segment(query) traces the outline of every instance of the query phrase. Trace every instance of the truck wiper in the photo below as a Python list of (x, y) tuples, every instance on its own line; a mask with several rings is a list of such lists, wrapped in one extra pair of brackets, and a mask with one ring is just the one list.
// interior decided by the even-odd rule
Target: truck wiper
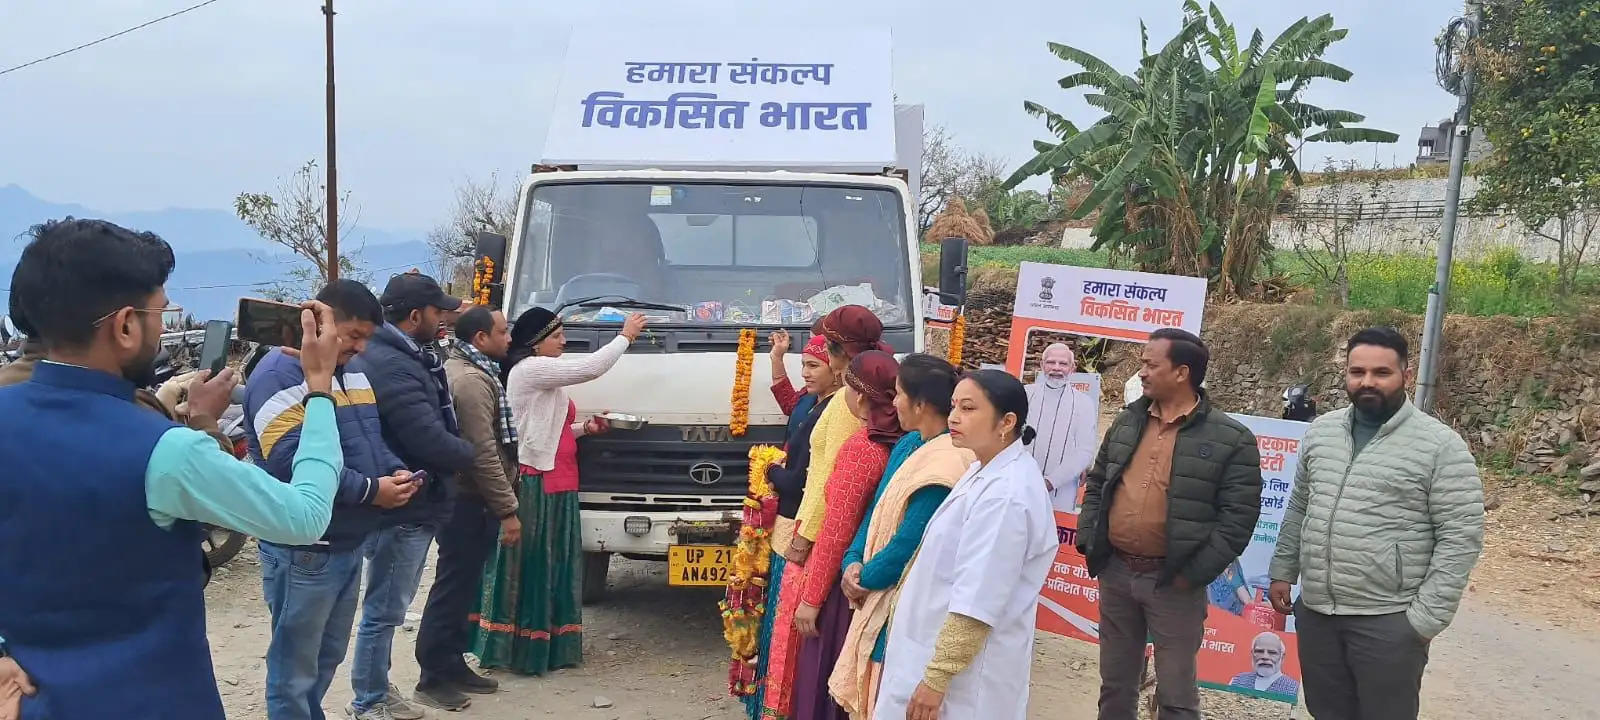
[(655, 310), (687, 313), (689, 309), (685, 306), (646, 302), (620, 295), (602, 295), (581, 299), (565, 303), (556, 309), (556, 313), (559, 317), (561, 312), (569, 307), (595, 308), (606, 306), (633, 309)]

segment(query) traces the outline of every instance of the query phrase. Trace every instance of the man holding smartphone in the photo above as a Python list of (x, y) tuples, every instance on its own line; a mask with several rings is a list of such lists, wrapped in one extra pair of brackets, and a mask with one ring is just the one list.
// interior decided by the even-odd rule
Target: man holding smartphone
[[(394, 631), (405, 619), (406, 612), (418, 589), (429, 546), (451, 513), (453, 476), (471, 467), (475, 457), (473, 447), (461, 438), (445, 371), (434, 345), (445, 313), (460, 309), (462, 301), (447, 295), (433, 278), (414, 272), (392, 276), (380, 297), (385, 322), (350, 367), (369, 378), (377, 404), (384, 440), (410, 470), (428, 472), (409, 504), (386, 513), (379, 530), (368, 540), (365, 552), (371, 562), (352, 663), (351, 680), (355, 697), (345, 713), (356, 718), (383, 718), (385, 709), (393, 717), (419, 717), (388, 680)], [(464, 700), (444, 709), (458, 710), (467, 706)]]
[[(341, 460), (332, 396), (332, 375), (338, 351), (332, 314), (323, 305), (302, 314), (303, 358), (307, 384), (302, 437), (287, 484), (221, 450), (214, 439), (135, 404), (135, 388), (147, 381), (162, 335), (161, 315), (169, 305), (164, 285), (175, 264), (170, 246), (152, 233), (137, 233), (104, 221), (68, 219), (35, 227), (11, 280), (21, 311), (46, 349), (30, 380), (0, 389), (0, 417), (17, 418), (0, 438), (0, 567), (6, 601), (0, 603), (0, 633), (8, 656), (27, 674), (32, 696), (0, 695), (0, 715), (21, 706), (37, 717), (147, 717), (224, 720), (205, 629), (200, 521), (244, 532), (273, 543), (311, 543), (328, 526)], [(64, 528), (72, 528), (71, 542), (57, 542)]]
[[(378, 527), (382, 511), (404, 506), (417, 489), (408, 472), (383, 441), (378, 412), (368, 378), (346, 368), (382, 322), (381, 306), (368, 288), (357, 280), (336, 280), (319, 293), (316, 300), (332, 308), (340, 350), (333, 380), (344, 465), (339, 480), (332, 520), (321, 538), (311, 543), (292, 545), (261, 541), (259, 548), (266, 602), (272, 614), (272, 637), (267, 656), (266, 703), (269, 720), (308, 720), (322, 717), (320, 706), (348, 646), (359, 594), (363, 544)], [(246, 385), (245, 414), (251, 457), (280, 480), (292, 477), (292, 460), (300, 442), (305, 415), (303, 401), (309, 391), (301, 361), (279, 347), (269, 352), (254, 369)]]

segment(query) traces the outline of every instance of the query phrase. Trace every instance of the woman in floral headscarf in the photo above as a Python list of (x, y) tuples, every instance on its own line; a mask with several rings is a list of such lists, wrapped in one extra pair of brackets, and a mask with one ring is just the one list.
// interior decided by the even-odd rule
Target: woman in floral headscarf
[[(888, 458), (888, 449), (901, 434), (897, 421), (883, 423), (884, 411), (892, 421), (894, 371), (888, 369), (886, 403), (871, 402), (856, 388), (846, 394), (858, 402), (831, 403), (823, 412), (811, 434), (811, 456), (803, 498), (793, 539), (775, 537), (775, 548), (784, 553), (786, 564), (769, 650), (764, 714), (771, 718), (818, 717), (813, 713), (837, 709), (827, 695), (826, 682), (833, 665), (830, 657), (825, 667), (816, 667), (802, 686), (796, 674), (801, 667), (801, 639), (794, 622), (804, 591), (826, 569), (808, 570), (813, 550), (831, 556), (832, 580), (811, 596), (815, 604), (799, 615), (807, 631), (814, 633), (829, 591), (836, 585), (840, 557), (852, 538), (846, 537), (834, 555), (832, 544), (822, 549), (812, 547), (823, 535), (824, 524), (830, 526), (829, 541), (838, 519), (847, 520), (844, 531), (852, 537)], [(827, 340), (830, 364), (843, 374), (857, 357), (869, 350), (889, 350), (881, 342), (882, 323), (864, 306), (844, 306), (830, 313), (822, 322), (823, 335)], [(837, 477), (846, 496), (866, 485), (866, 495), (852, 520), (848, 501), (836, 500), (840, 491), (830, 490)], [(894, 358), (880, 351), (872, 367), (882, 371), (881, 360)], [(830, 654), (819, 648), (816, 656), (837, 655), (837, 642)], [(840, 640), (848, 626), (848, 616), (841, 625)], [(859, 474), (876, 467), (876, 475)], [(860, 431), (874, 430), (870, 438)]]

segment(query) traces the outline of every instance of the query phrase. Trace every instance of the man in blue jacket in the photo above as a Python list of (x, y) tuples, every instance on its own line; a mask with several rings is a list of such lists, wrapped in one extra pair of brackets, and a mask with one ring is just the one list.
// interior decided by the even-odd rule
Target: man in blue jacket
[[(267, 656), (266, 701), (269, 720), (322, 720), (321, 704), (347, 648), (359, 593), (362, 545), (377, 528), (382, 510), (405, 506), (417, 489), (403, 463), (385, 446), (370, 382), (360, 373), (345, 369), (383, 320), (379, 301), (363, 283), (348, 279), (335, 281), (319, 293), (316, 299), (333, 309), (341, 349), (332, 385), (344, 461), (331, 522), (321, 538), (310, 544), (290, 545), (261, 541), (259, 547), (265, 598), (272, 615), (272, 635)], [(292, 475), (292, 459), (299, 445), (305, 413), (302, 403), (308, 391), (300, 360), (278, 348), (268, 353), (253, 370), (246, 386), (245, 410), (251, 457), (274, 476), (287, 481)]]
[[(428, 549), (438, 529), (447, 520), (452, 504), (453, 474), (470, 468), (476, 454), (470, 444), (461, 438), (443, 365), (434, 345), (444, 313), (460, 309), (461, 300), (446, 295), (434, 279), (414, 272), (391, 277), (380, 298), (385, 321), (350, 367), (367, 376), (376, 398), (383, 438), (410, 470), (428, 473), (406, 507), (388, 511), (365, 548), (370, 568), (351, 670), (354, 699), (346, 714), (356, 718), (375, 717), (420, 717), (420, 713), (406, 703), (388, 679), (394, 630), (405, 620), (405, 614), (418, 589)], [(466, 702), (447, 709), (462, 710)]]
[[(115, 717), (224, 720), (206, 635), (201, 534), (197, 521), (239, 530), (274, 543), (311, 543), (326, 531), (342, 462), (332, 400), (332, 373), (338, 354), (332, 313), (318, 304), (320, 318), (304, 312), (302, 358), (309, 392), (303, 401), (304, 427), (287, 484), (221, 450), (214, 439), (134, 404), (135, 388), (148, 383), (169, 303), (163, 284), (175, 266), (171, 247), (153, 233), (137, 233), (104, 221), (69, 219), (36, 227), (10, 283), (23, 312), (45, 344), (46, 354), (28, 381), (0, 388), (0, 417), (9, 418), (0, 437), (0, 617), (3, 651), (26, 673), (36, 694), (20, 700), (22, 719)], [(0, 716), (15, 708), (17, 697), (0, 687)]]

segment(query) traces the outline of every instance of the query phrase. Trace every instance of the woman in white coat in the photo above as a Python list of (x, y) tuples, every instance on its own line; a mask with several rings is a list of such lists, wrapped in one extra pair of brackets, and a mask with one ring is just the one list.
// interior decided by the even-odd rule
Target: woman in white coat
[(1038, 465), (1025, 447), (1034, 434), (1024, 423), (1029, 410), (1024, 386), (1015, 378), (997, 369), (970, 373), (956, 388), (948, 426), (954, 445), (971, 450), (978, 460), (960, 480), (933, 517), (903, 587), (892, 618), (875, 720), (1023, 720), (1026, 716), (1038, 596), (1057, 551), (1058, 537), (1050, 498)]

